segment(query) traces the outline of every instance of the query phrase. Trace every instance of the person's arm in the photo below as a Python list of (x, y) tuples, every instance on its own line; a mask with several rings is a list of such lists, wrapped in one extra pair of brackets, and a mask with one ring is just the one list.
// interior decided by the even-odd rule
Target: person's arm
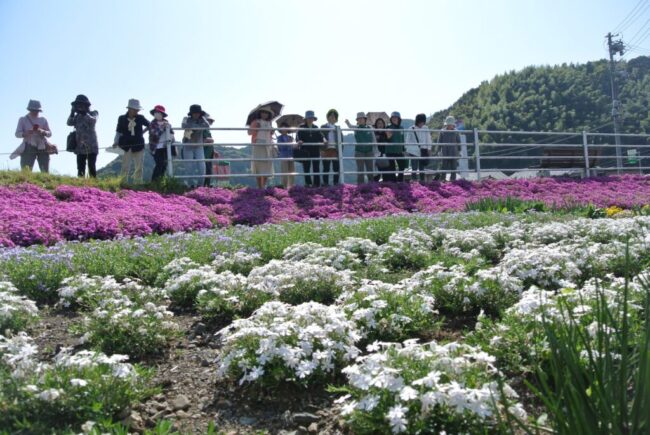
[(147, 129), (150, 128), (150, 121), (148, 120), (143, 116), (142, 117), (142, 122), (143, 124)]
[(96, 111), (91, 111), (93, 112), (89, 112), (87, 115), (90, 119), (90, 124), (91, 126), (95, 126), (96, 123), (98, 118), (98, 112)]
[(255, 128), (258, 128), (258, 124), (259, 125), (257, 121), (253, 121), (250, 125), (250, 127), (248, 130), (248, 135), (251, 136), (255, 135), (256, 131)]
[(73, 108), (72, 107), (71, 112), (67, 120), (67, 125), (70, 126), (74, 127), (75, 123), (76, 115), (75, 109)]
[(48, 137), (48, 138), (52, 136), (52, 133), (49, 126), (47, 119), (43, 118), (42, 117), (44, 126), (41, 129), (41, 133), (44, 137)]
[(19, 138), (24, 138), (26, 135), (23, 126), (23, 117), (21, 117), (18, 122), (15, 134), (15, 137), (21, 139)]
[(348, 119), (345, 120), (345, 124), (346, 124), (348, 128), (354, 128), (352, 124), (350, 123)]

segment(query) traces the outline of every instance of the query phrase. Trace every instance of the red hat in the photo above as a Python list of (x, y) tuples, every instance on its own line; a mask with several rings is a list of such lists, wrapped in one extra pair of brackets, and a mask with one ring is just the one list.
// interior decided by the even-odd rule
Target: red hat
[(156, 105), (150, 112), (151, 115), (153, 116), (155, 112), (158, 112), (162, 114), (164, 118), (168, 116), (166, 112), (165, 107), (161, 105)]

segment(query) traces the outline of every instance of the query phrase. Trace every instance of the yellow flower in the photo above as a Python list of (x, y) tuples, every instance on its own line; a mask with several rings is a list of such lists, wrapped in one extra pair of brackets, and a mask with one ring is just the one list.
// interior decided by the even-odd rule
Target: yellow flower
[(611, 217), (616, 215), (624, 211), (623, 209), (617, 206), (610, 206), (605, 210), (608, 217)]

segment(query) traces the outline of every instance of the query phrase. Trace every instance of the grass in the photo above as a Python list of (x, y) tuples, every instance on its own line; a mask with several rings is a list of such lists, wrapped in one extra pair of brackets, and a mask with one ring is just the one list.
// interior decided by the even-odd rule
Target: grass
[(340, 240), (347, 237), (367, 238), (381, 244), (385, 243), (390, 235), (400, 229), (409, 227), (424, 230), (440, 227), (462, 229), (477, 228), (510, 220), (544, 222), (573, 218), (569, 216), (557, 216), (540, 213), (525, 215), (506, 215), (495, 213), (461, 213), (455, 214), (421, 215), (406, 215), (378, 218), (341, 221), (312, 221), (250, 227), (239, 226), (210, 231), (184, 234), (156, 235), (143, 238), (100, 241), (62, 243), (51, 247), (37, 246), (0, 251), (0, 271), (26, 295), (42, 303), (54, 302), (55, 292), (64, 278), (82, 273), (102, 276), (111, 275), (120, 280), (127, 277), (139, 279), (148, 284), (154, 284), (163, 267), (175, 258), (188, 257), (200, 264), (210, 263), (216, 253), (241, 250), (260, 253), (264, 262), (281, 257), (285, 248), (296, 243), (316, 242), (326, 246), (333, 246)]
[(0, 186), (5, 186), (23, 183), (30, 183), (48, 190), (53, 190), (62, 185), (66, 185), (82, 187), (92, 187), (112, 192), (116, 192), (124, 189), (144, 191), (153, 191), (161, 193), (172, 193), (181, 194), (189, 190), (186, 186), (176, 179), (164, 177), (159, 181), (139, 184), (132, 184), (126, 183), (124, 179), (120, 177), (111, 177), (83, 178), (61, 175), (33, 172), (27, 169), (21, 170), (10, 170), (0, 171)]

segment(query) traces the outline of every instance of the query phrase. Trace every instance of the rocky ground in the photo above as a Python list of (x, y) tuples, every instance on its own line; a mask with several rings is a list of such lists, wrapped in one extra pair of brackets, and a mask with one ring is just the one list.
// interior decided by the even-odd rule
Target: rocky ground
[[(232, 434), (260, 433), (283, 434), (336, 434), (345, 432), (334, 404), (334, 395), (326, 392), (303, 390), (274, 391), (271, 396), (264, 396), (260, 392), (239, 388), (235, 385), (217, 382), (215, 375), (216, 367), (214, 361), (219, 352), (219, 343), (213, 339), (213, 333), (204, 325), (196, 321), (197, 317), (182, 313), (175, 318), (184, 333), (163, 356), (140, 363), (155, 369), (154, 382), (162, 391), (145, 402), (137, 404), (124, 416), (124, 420), (135, 433), (154, 427), (158, 421), (165, 419), (174, 422), (174, 428), (185, 434), (205, 433), (211, 421), (219, 433)], [(70, 326), (81, 318), (48, 309), (41, 311), (42, 319), (32, 333), (44, 359), (50, 359), (62, 347), (80, 347), (79, 338), (69, 332)]]

